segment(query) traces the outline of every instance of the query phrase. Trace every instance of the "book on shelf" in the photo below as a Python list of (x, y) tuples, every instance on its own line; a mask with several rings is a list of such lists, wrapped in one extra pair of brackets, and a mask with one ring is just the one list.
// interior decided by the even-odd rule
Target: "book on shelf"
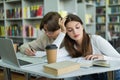
[(96, 18), (97, 23), (105, 23), (105, 19), (106, 21), (105, 16), (100, 16)]
[(43, 5), (35, 5), (28, 7), (24, 7), (23, 9), (24, 13), (23, 14), (23, 18), (27, 18), (38, 17), (43, 16)]
[(116, 32), (120, 32), (120, 26), (118, 25), (109, 25), (108, 27), (110, 31)]
[(16, 8), (12, 9), (8, 9), (6, 10), (6, 14), (7, 18), (21, 18), (22, 16), (22, 8)]
[(104, 15), (106, 12), (106, 11), (105, 7), (101, 8), (102, 7), (97, 7), (96, 12), (97, 15), (102, 14)]
[(94, 21), (93, 20), (93, 19), (91, 14), (85, 14), (85, 23), (88, 24)]
[(109, 0), (109, 4), (116, 4), (120, 3), (120, 0)]
[(118, 19), (120, 19), (119, 16), (110, 16), (109, 18), (109, 22), (116, 22), (117, 23), (118, 21), (118, 24), (120, 20)]
[(80, 69), (80, 63), (75, 62), (71, 61), (60, 61), (62, 62), (53, 63), (44, 65), (43, 68), (44, 66), (44, 72), (48, 73), (49, 74), (53, 74), (51, 75), (57, 76), (67, 73)]
[(101, 32), (105, 32), (105, 25), (97, 25), (96, 28), (96, 30)]
[(22, 32), (24, 38), (25, 37), (31, 37), (36, 38), (38, 34), (38, 30), (39, 30), (35, 25), (31, 25), (27, 24), (28, 25), (23, 25), (23, 34)]
[(1, 9), (0, 7), (0, 19), (4, 19), (4, 9)]
[(22, 36), (22, 29), (20, 28), (22, 28), (20, 24), (11, 24), (11, 25), (7, 27), (7, 35), (10, 36)]
[(101, 6), (99, 5), (105, 5), (106, 1), (107, 0), (96, 0), (96, 5), (99, 6), (97, 5)]
[(0, 26), (0, 36), (5, 36), (5, 27), (4, 26)]

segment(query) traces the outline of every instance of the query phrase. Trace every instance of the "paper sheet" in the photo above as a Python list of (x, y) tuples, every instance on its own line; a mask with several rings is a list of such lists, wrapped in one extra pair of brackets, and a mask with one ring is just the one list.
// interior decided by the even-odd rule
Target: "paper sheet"
[(31, 56), (33, 57), (29, 56), (19, 53), (17, 53), (17, 58), (28, 62), (35, 63), (42, 63), (47, 62), (45, 60), (47, 59), (44, 57), (38, 56), (40, 57), (36, 56), (37, 57), (33, 56), (35, 57)]

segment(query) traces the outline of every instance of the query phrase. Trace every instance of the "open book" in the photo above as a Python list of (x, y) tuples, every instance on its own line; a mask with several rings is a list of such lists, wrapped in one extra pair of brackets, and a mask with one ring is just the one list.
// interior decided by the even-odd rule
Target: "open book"
[(110, 67), (110, 64), (108, 60), (95, 60), (92, 62), (93, 66), (95, 66), (106, 67)]
[(93, 66), (102, 67), (110, 67), (110, 65), (109, 61), (105, 60), (83, 60), (79, 61), (79, 62), (81, 66), (81, 67), (85, 67), (88, 68)]

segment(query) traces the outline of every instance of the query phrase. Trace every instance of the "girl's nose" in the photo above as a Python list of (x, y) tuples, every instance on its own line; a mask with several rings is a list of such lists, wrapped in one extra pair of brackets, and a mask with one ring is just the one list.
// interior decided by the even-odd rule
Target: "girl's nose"
[(73, 31), (74, 35), (76, 32), (75, 28)]

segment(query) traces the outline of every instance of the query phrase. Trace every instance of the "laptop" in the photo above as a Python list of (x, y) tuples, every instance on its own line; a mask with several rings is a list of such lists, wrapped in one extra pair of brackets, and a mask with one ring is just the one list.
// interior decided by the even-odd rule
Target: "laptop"
[(26, 65), (33, 64), (30, 62), (25, 61), (18, 59), (17, 58), (16, 53), (14, 49), (13, 42), (11, 39), (0, 38), (0, 52), (1, 60), (6, 63), (14, 66), (19, 67)]

